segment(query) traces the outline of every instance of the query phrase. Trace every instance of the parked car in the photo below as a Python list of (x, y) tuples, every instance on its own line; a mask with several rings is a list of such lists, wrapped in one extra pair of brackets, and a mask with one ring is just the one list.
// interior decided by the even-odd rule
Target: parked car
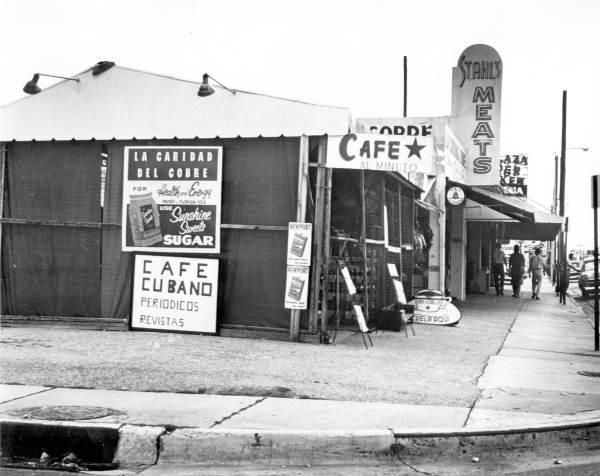
[(591, 294), (595, 294), (595, 284), (594, 275), (595, 271), (594, 266), (594, 258), (588, 258), (581, 262), (580, 272), (578, 280), (578, 284), (584, 298), (586, 298)]

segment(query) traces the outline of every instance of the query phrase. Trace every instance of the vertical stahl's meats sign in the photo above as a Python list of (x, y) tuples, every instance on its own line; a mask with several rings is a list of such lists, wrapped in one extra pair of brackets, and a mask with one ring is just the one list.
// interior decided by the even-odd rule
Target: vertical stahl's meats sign
[(222, 147), (149, 146), (124, 147), (124, 181), (122, 228), (122, 251), (138, 251), (172, 253), (220, 253), (221, 188), (222, 176)]
[(468, 185), (499, 185), (500, 155), (499, 148), (501, 108), (501, 93), (503, 66), (499, 54), (490, 46), (480, 44), (469, 47), (460, 55), (457, 66), (452, 69), (452, 110), (451, 127), (466, 152), (466, 181)]

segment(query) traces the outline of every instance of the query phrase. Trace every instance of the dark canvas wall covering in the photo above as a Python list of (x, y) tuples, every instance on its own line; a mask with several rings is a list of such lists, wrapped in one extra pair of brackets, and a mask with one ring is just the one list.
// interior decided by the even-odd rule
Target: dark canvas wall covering
[[(9, 145), (7, 160), (7, 196), (4, 217), (46, 221), (52, 220), (93, 223), (96, 227), (74, 226), (63, 227), (29, 224), (3, 224), (2, 269), (3, 284), (2, 314), (106, 317), (126, 319), (129, 315), (133, 259), (130, 253), (121, 253), (121, 218), (124, 146), (145, 145), (222, 145), (223, 149), (222, 223), (232, 225), (254, 225), (285, 226), (296, 219), (299, 138), (253, 138), (255, 139), (143, 141), (13, 143)], [(200, 256), (220, 258), (220, 324), (261, 326), (288, 329), (290, 313), (283, 308), (285, 280), (287, 232), (283, 230), (228, 229), (222, 229), (222, 254)], [(100, 207), (100, 158), (103, 151), (108, 155), (108, 161), (104, 207)]]
[[(99, 277), (100, 229), (72, 226), (33, 224), (3, 224), (2, 272), (3, 286), (2, 312), (6, 314), (25, 315), (98, 316), (100, 309)], [(93, 143), (14, 143), (8, 145), (5, 186), (7, 190), (3, 217), (47, 222), (75, 222), (98, 223), (100, 215), (100, 170), (99, 166), (100, 146)]]
[(241, 230), (224, 230), (222, 237), (222, 245), (220, 281), (221, 297), (220, 303), (221, 313), (221, 324), (245, 325), (278, 328), (289, 328), (289, 311), (283, 307), (286, 272), (285, 266), (287, 246), (287, 232)]

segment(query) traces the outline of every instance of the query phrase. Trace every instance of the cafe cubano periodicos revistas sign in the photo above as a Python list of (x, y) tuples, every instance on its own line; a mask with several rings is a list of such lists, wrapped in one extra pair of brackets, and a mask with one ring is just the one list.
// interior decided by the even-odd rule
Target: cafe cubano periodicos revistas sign
[(186, 258), (169, 256), (147, 255), (140, 254), (135, 256), (135, 262), (131, 320), (131, 327), (135, 329), (148, 329), (170, 331), (216, 333), (216, 326), (218, 276), (218, 259)]
[(341, 136), (328, 136), (326, 166), (330, 168), (361, 169), (365, 170), (398, 172), (407, 177), (410, 173), (421, 172), (426, 158), (430, 158), (432, 152), (431, 139), (424, 141), (416, 137), (391, 136), (379, 134), (360, 134), (351, 133)]
[(479, 44), (468, 47), (460, 56), (457, 65), (453, 68), (452, 81), (452, 113), (450, 121), (451, 127), (466, 152), (466, 181), (468, 185), (499, 185), (500, 153), (500, 143), (501, 91), (503, 66), (499, 54), (490, 46)]
[(138, 146), (124, 148), (124, 182), (122, 229), (123, 251), (141, 251), (170, 253), (220, 253), (221, 192), (222, 174), (222, 147)]

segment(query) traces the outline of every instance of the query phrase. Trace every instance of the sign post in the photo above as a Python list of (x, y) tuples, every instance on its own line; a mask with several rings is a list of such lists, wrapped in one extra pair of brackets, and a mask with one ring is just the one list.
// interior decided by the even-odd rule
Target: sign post
[(599, 288), (598, 284), (599, 274), (599, 265), (598, 261), (599, 257), (598, 252), (598, 210), (600, 186), (599, 188), (600, 175), (592, 176), (592, 203), (594, 218), (594, 285), (595, 289), (594, 298), (594, 333), (595, 351), (600, 351), (599, 313)]

